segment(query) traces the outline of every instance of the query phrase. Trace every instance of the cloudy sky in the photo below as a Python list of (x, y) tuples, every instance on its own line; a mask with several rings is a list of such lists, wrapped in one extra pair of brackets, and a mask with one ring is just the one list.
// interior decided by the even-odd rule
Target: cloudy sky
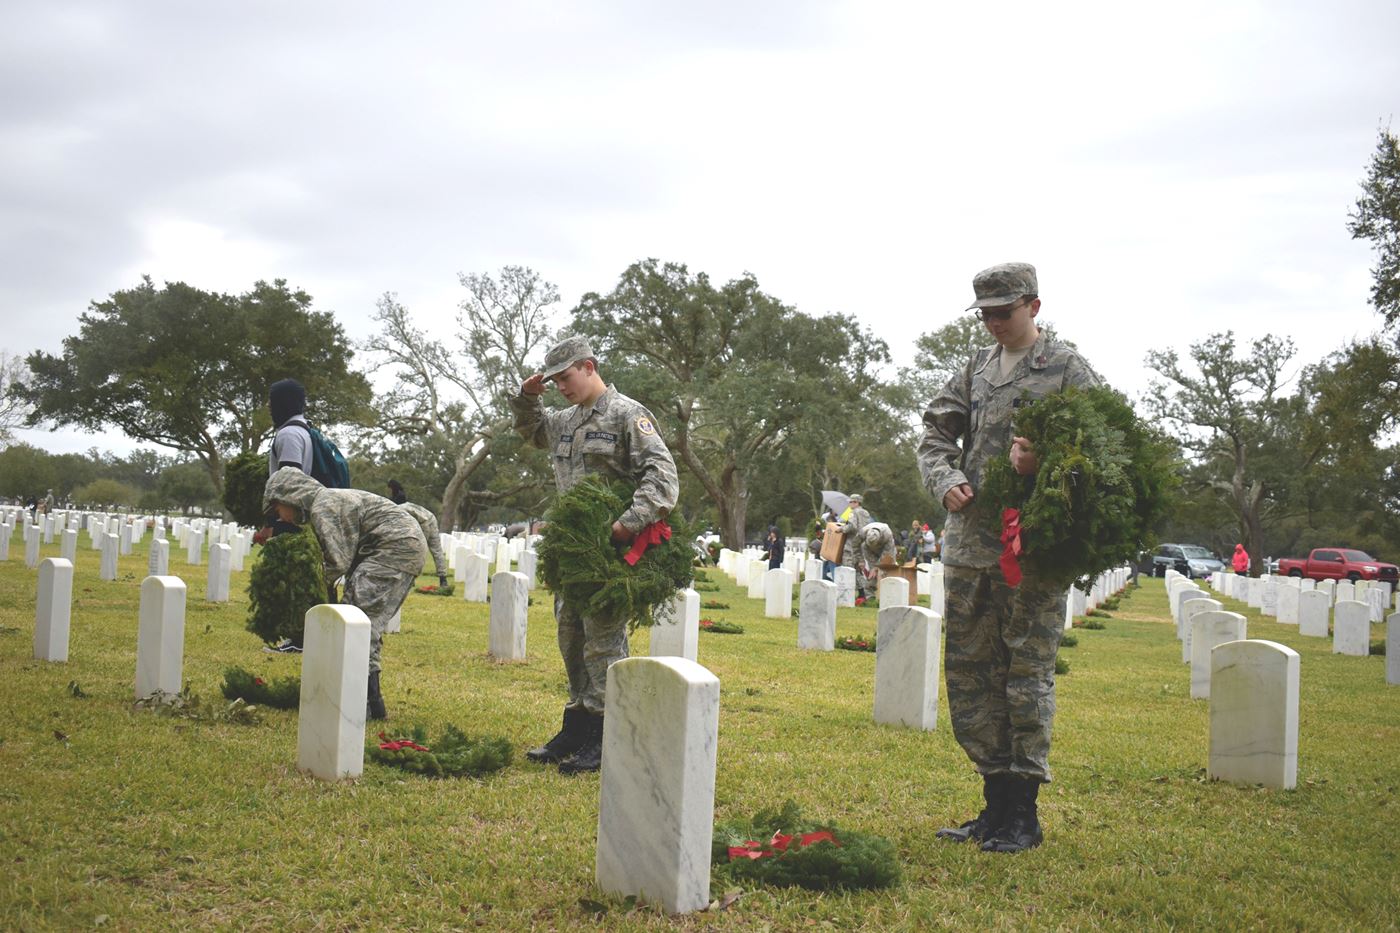
[[(625, 266), (645, 256), (683, 262), (722, 281), (749, 270), (768, 292), (808, 313), (851, 312), (891, 343), (898, 362), (909, 362), (912, 338), (945, 323), (971, 300), (971, 274), (997, 261), (1028, 260), (1039, 266), (1044, 315), (1114, 384), (1132, 394), (1146, 387), (1145, 350), (1186, 345), (1215, 331), (1293, 336), (1306, 363), (1375, 327), (1367, 299), (1373, 255), (1344, 229), (1378, 133), (1400, 110), (1400, 3), (1352, 2), (1009, 3), (575, 0), (571, 2), (82, 2), (0, 2), (0, 351), (56, 351), (90, 301), (135, 284), (141, 275), (234, 293), (276, 276), (310, 292), (357, 340), (368, 336), (376, 296), (393, 290), (427, 328), (449, 330), (461, 292), (456, 275), (524, 263), (560, 286), (564, 312), (586, 291), (610, 289)], [(120, 435), (25, 432), (49, 449), (130, 448)]]

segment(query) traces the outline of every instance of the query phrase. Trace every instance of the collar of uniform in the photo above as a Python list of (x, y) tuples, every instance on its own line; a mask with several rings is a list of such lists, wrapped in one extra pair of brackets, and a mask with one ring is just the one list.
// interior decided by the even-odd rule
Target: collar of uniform
[(618, 394), (614, 385), (608, 384), (605, 390), (591, 406), (586, 408), (580, 405), (574, 406), (573, 416), (571, 420), (575, 427), (595, 413), (600, 415), (605, 413), (611, 401)]
[[(1050, 339), (1046, 330), (1041, 327), (1037, 339), (1026, 355), (1025, 360), (1031, 369), (1044, 369), (1048, 364), (1047, 347)], [(979, 374), (995, 360), (999, 360), (1003, 347), (999, 343), (983, 349), (987, 356), (980, 359), (974, 369), (974, 373)]]

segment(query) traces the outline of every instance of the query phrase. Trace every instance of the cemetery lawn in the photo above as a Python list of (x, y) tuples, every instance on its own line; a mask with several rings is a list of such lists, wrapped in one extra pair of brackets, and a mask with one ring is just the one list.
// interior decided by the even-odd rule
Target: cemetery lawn
[[(892, 889), (855, 893), (749, 889), (725, 908), (675, 919), (598, 893), (593, 884), (598, 776), (567, 777), (524, 761), (523, 751), (554, 733), (566, 695), (547, 592), (533, 592), (526, 663), (501, 665), (486, 658), (487, 606), (413, 593), (404, 608), (402, 633), (386, 637), (383, 683), (393, 730), (421, 723), (434, 735), (450, 722), (472, 735), (500, 734), (515, 744), (516, 760), (485, 780), (429, 780), (367, 762), (360, 780), (329, 785), (296, 772), (296, 712), (269, 710), (253, 725), (164, 716), (132, 708), (137, 610), (149, 539), (120, 562), (120, 580), (104, 583), (84, 535), (76, 563), (69, 662), (33, 661), (35, 573), (24, 568), (22, 544), (0, 568), (0, 929), (368, 928), (553, 929), (601, 922), (620, 929), (991, 928), (1395, 929), (1400, 902), (1400, 688), (1385, 686), (1383, 659), (1333, 656), (1327, 639), (1309, 639), (1228, 599), (1226, 608), (1246, 614), (1251, 637), (1277, 640), (1302, 654), (1298, 787), (1286, 793), (1206, 781), (1208, 703), (1192, 700), (1160, 580), (1145, 580), (1099, 630), (1079, 630), (1059, 681), (1052, 782), (1040, 796), (1045, 846), (1013, 857), (934, 839), (934, 830), (966, 820), (980, 807), (979, 783), (952, 736), (942, 689), (936, 731), (926, 734), (872, 724), (874, 653), (798, 651), (795, 620), (772, 620), (716, 570), (708, 572), (728, 610), (702, 613), (744, 625), (744, 635), (700, 635), (699, 660), (722, 680), (715, 817), (728, 820), (793, 798), (808, 815), (888, 837), (899, 852), (905, 878)], [(247, 573), (234, 573), (232, 604), (205, 604), (205, 572), (172, 548), (171, 569), (189, 584), (184, 667), (187, 689), (218, 710), (223, 669), (240, 665), (268, 678), (299, 674), (299, 657), (270, 654), (244, 628)], [(837, 635), (873, 635), (875, 609), (840, 609)], [(647, 654), (648, 634), (636, 633), (632, 653)]]

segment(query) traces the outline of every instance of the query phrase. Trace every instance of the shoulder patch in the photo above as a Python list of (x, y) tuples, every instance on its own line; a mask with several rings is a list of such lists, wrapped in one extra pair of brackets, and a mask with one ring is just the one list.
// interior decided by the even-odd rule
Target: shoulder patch
[(635, 423), (637, 429), (641, 434), (649, 436), (655, 434), (655, 427), (651, 420), (648, 416), (644, 415), (637, 418)]

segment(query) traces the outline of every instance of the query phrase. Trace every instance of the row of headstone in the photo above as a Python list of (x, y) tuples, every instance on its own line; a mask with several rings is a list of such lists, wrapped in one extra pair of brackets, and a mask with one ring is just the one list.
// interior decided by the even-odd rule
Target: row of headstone
[(1127, 567), (1117, 567), (1104, 572), (1095, 577), (1087, 589), (1081, 590), (1078, 586), (1072, 585), (1067, 592), (1064, 617), (1064, 630), (1069, 631), (1072, 627), (1074, 618), (1086, 616), (1087, 612), (1097, 607), (1110, 597), (1119, 594), (1127, 587), (1131, 574), (1131, 569)]
[(1360, 588), (1365, 601), (1351, 598), (1357, 591), (1351, 581), (1314, 581), (1303, 578), (1268, 576), (1251, 578), (1240, 575), (1216, 573), (1212, 577), (1212, 586), (1229, 596), (1242, 591), (1247, 604), (1276, 619), (1278, 623), (1298, 626), (1301, 637), (1333, 637), (1333, 653), (1363, 657), (1370, 653), (1370, 623), (1384, 621), (1389, 597), (1389, 587), (1365, 585)]

